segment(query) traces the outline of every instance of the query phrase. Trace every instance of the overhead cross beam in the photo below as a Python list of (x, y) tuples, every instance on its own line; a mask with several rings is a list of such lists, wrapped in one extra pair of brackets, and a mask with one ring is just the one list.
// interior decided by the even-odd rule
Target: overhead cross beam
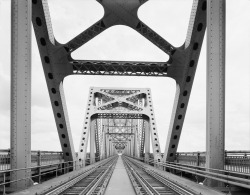
[[(149, 76), (161, 76), (173, 78), (176, 82), (176, 92), (174, 104), (164, 156), (164, 160), (173, 161), (178, 145), (189, 99), (201, 48), (206, 26), (206, 0), (194, 0), (186, 39), (183, 45), (178, 48), (174, 46), (159, 35), (152, 29), (145, 24), (138, 18), (137, 14), (139, 7), (147, 0), (97, 0), (104, 8), (105, 14), (100, 20), (84, 31), (64, 44), (58, 43), (54, 37), (48, 7), (47, 0), (32, 0), (32, 20), (43, 66), (51, 102), (54, 114), (62, 149), (64, 153), (65, 160), (74, 160), (74, 151), (63, 89), (63, 80), (66, 76), (75, 74), (92, 75)], [(168, 62), (147, 62), (101, 61), (90, 61), (86, 59), (72, 59), (71, 53), (107, 29), (116, 25), (125, 25), (130, 27), (139, 33), (154, 44), (169, 56)], [(114, 113), (104, 113), (100, 111), (95, 113), (95, 118), (108, 118), (113, 117), (122, 119), (125, 118), (143, 118), (143, 114), (129, 113), (123, 113), (123, 115), (118, 115)], [(128, 104), (128, 100), (123, 103)]]
[[(150, 89), (118, 89), (100, 88), (94, 87), (96, 88), (90, 88), (89, 96), (84, 123), (83, 131), (81, 135), (78, 157), (79, 162), (85, 162), (89, 136), (90, 134), (90, 147), (91, 145), (90, 154), (91, 162), (94, 162), (94, 156), (103, 156), (104, 154), (108, 154), (112, 145), (116, 147), (121, 143), (128, 143), (126, 144), (130, 149), (131, 155), (139, 154), (138, 153), (136, 148), (144, 150), (144, 133), (140, 134), (137, 132), (140, 127), (142, 132), (147, 131), (148, 139), (151, 137), (151, 141), (155, 160), (160, 161), (161, 159), (161, 152), (160, 147), (153, 110), (153, 106), (151, 98), (151, 93)], [(138, 110), (135, 110), (128, 105), (121, 104), (117, 105), (112, 104), (109, 108), (105, 110), (106, 106), (100, 113), (99, 108), (111, 102), (115, 102), (116, 101), (129, 101), (142, 109)], [(142, 125), (138, 128), (138, 124), (143, 120), (149, 125), (146, 127)], [(96, 120), (101, 120), (102, 125), (96, 125)], [(103, 150), (106, 147), (101, 143), (106, 143), (107, 149)], [(104, 141), (100, 142), (100, 137), (104, 138)], [(142, 157), (144, 151), (140, 151)], [(94, 145), (95, 145), (95, 155), (94, 155)], [(139, 142), (134, 140), (139, 139)], [(100, 104), (96, 102), (102, 102)], [(137, 105), (134, 103), (137, 102)]]

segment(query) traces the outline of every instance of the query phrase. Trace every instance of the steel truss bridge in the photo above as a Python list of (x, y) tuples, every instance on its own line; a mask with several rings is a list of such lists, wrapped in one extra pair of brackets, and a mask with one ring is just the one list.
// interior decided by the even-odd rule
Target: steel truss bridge
[[(181, 47), (176, 47), (162, 37), (138, 18), (137, 11), (147, 0), (96, 0), (103, 6), (105, 13), (101, 19), (75, 37), (64, 44), (59, 43), (54, 36), (50, 18), (50, 14), (47, 0), (11, 0), (11, 146), (10, 150), (0, 150), (0, 189), (3, 194), (11, 192), (18, 194), (118, 194), (112, 188), (117, 187), (121, 194), (124, 190), (124, 185), (116, 182), (120, 180), (128, 183), (127, 194), (206, 194), (241, 193), (249, 194), (250, 184), (250, 151), (225, 151), (225, 19), (225, 0), (194, 0), (191, 13), (186, 39)], [(80, 143), (78, 151), (74, 150), (63, 87), (63, 79), (69, 75), (97, 75), (140, 76), (169, 77), (176, 81), (176, 92), (165, 150), (160, 149), (159, 139), (165, 139), (158, 136), (151, 91), (147, 88), (124, 88), (90, 87), (82, 132), (80, 136)], [(116, 25), (124, 25), (133, 29), (151, 42), (169, 56), (169, 60), (165, 62), (104, 61), (80, 59), (74, 59), (70, 54), (107, 29)], [(61, 145), (62, 152), (31, 151), (31, 20), (33, 25), (56, 124)], [(177, 153), (177, 150), (201, 49), (204, 38), (205, 30), (207, 35), (207, 122), (206, 153)], [(35, 181), (40, 184), (33, 185)]]

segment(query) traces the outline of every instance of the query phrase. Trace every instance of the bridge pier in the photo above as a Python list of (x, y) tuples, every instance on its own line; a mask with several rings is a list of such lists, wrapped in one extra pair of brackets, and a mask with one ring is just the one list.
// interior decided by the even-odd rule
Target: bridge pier
[[(31, 0), (12, 0), (11, 3), (11, 145), (11, 169), (16, 169), (31, 167)], [(11, 181), (25, 178), (29, 178), (31, 174), (31, 170), (27, 169), (11, 173)], [(25, 179), (11, 184), (11, 187), (17, 189), (28, 187), (33, 182), (29, 179)]]
[[(206, 129), (207, 133), (206, 138), (206, 167), (208, 168), (219, 169), (224, 170), (225, 131), (225, 22), (226, 0), (208, 0), (207, 3), (207, 120)], [(205, 183), (209, 186), (214, 187), (223, 185), (222, 183), (209, 179)]]

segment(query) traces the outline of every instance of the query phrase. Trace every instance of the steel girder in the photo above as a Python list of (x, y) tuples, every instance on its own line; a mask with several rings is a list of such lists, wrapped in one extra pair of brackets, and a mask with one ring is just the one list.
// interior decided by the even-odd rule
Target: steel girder
[(48, 5), (46, 0), (32, 0), (32, 20), (35, 33), (40, 54), (45, 76), (49, 94), (57, 128), (60, 141), (65, 160), (70, 161), (75, 160), (75, 150), (74, 150), (72, 137), (68, 119), (67, 109), (64, 95), (63, 86), (63, 80), (65, 76), (67, 76), (68, 69), (66, 64), (67, 62), (66, 53), (57, 42), (54, 37), (50, 19), (49, 10)]
[[(66, 76), (75, 74), (92, 75), (113, 75), (146, 76), (163, 76), (173, 78), (176, 82), (176, 92), (174, 104), (164, 156), (164, 160), (173, 161), (177, 148), (189, 99), (197, 65), (202, 44), (206, 26), (206, 0), (194, 0), (186, 39), (182, 47), (177, 48), (164, 39), (140, 20), (137, 15), (138, 8), (148, 0), (96, 0), (104, 7), (105, 13), (103, 18), (65, 44), (61, 44), (56, 41), (54, 37), (51, 25), (48, 7), (47, 0), (32, 0), (32, 20), (43, 66), (55, 118), (62, 148), (65, 156), (65, 160), (72, 160), (74, 157), (74, 151), (63, 92), (62, 84), (63, 80)], [(131, 27), (170, 56), (168, 62), (138, 62), (104, 61), (95, 61), (72, 59), (71, 53), (86, 43), (105, 30), (116, 25), (125, 25)], [(97, 113), (98, 117), (109, 118), (115, 116), (119, 118), (144, 118), (139, 114), (131, 114), (127, 113), (118, 116), (113, 113), (105, 114), (101, 113)]]
[(31, 2), (28, 0), (11, 0), (11, 89), (10, 130), (10, 156), (10, 169), (15, 170), (21, 169), (22, 170), (10, 172), (10, 181), (18, 181), (16, 182), (10, 183), (10, 187), (15, 190), (25, 188), (32, 185), (31, 172), (28, 168), (31, 167), (31, 71), (31, 22)]
[(175, 70), (173, 71), (173, 75), (176, 75), (177, 77), (174, 77), (176, 81), (176, 93), (173, 108), (169, 129), (164, 156), (164, 161), (174, 161), (175, 154), (177, 150), (178, 145), (184, 120), (194, 79), (195, 74), (198, 61), (201, 49), (205, 31), (206, 25), (206, 12), (207, 4), (206, 0), (194, 0), (190, 19), (189, 24), (188, 31), (184, 45), (180, 48), (177, 49), (175, 53), (172, 57), (173, 60), (172, 65), (180, 68), (181, 75), (178, 77)]
[[(84, 163), (86, 158), (86, 152), (87, 150), (89, 133), (93, 131), (95, 132), (95, 146), (96, 156), (110, 156), (111, 147), (119, 148), (124, 147), (129, 147), (132, 155), (138, 156), (138, 149), (143, 157), (144, 143), (144, 133), (138, 133), (140, 128), (140, 132), (147, 131), (151, 132), (152, 146), (155, 160), (161, 161), (161, 152), (156, 127), (150, 89), (112, 89), (92, 87), (90, 89), (83, 130), (80, 143), (78, 156), (79, 162)], [(149, 124), (147, 129), (143, 128), (143, 121), (145, 121)], [(101, 125), (93, 125), (93, 121), (97, 121), (100, 120)], [(138, 119), (138, 115), (142, 116)], [(104, 140), (100, 140), (101, 136)], [(142, 125), (138, 126), (137, 124), (142, 124)], [(134, 140), (138, 139), (138, 141)]]

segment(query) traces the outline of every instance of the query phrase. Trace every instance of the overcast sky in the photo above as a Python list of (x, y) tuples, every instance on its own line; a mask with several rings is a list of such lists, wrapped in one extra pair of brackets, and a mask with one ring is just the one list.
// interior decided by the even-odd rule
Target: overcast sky
[[(249, 104), (250, 48), (250, 25), (249, 21), (250, 15), (250, 0), (228, 0), (227, 4), (226, 89), (226, 150), (250, 150)], [(122, 87), (151, 88), (162, 153), (164, 150), (175, 92), (175, 81), (168, 78), (146, 77), (119, 77), (97, 76), (68, 76), (64, 82), (64, 86), (74, 144), (77, 152), (87, 101), (87, 97), (90, 86), (99, 87)], [(105, 31), (73, 53), (73, 57), (77, 59), (156, 61), (167, 61), (168, 56), (134, 30), (124, 26), (116, 26)], [(61, 150), (45, 80), (35, 38), (32, 29), (32, 140), (32, 150)], [(192, 0), (150, 0), (139, 9), (139, 16), (142, 21), (175, 46), (179, 46), (184, 43), (192, 4)], [(180, 140), (178, 151), (205, 151), (206, 115), (206, 38), (203, 45), (188, 107)], [(55, 37), (60, 43), (65, 43), (98, 20), (103, 16), (103, 7), (93, 0), (49, 0), (49, 5)], [(10, 148), (10, 0), (0, 0), (0, 106), (0, 149)]]

